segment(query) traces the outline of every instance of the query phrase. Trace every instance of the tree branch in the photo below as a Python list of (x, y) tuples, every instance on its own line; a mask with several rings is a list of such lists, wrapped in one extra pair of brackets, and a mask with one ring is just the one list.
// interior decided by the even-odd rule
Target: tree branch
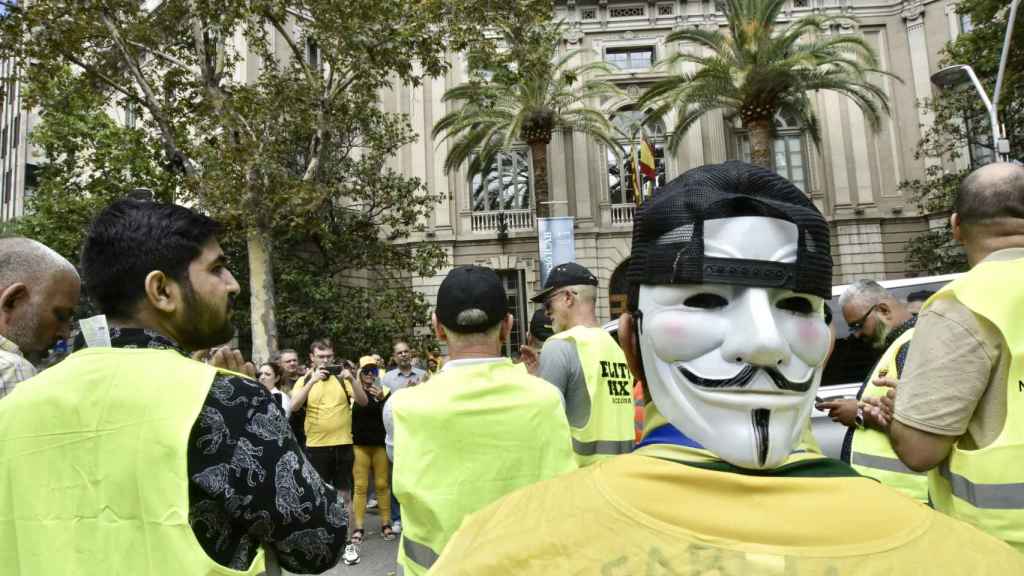
[(190, 66), (173, 56), (164, 52), (142, 44), (140, 43), (129, 40), (127, 44), (148, 52), (171, 64), (186, 70), (191, 70)]
[(145, 96), (145, 104), (156, 121), (161, 133), (161, 140), (169, 159), (180, 161), (187, 177), (193, 178), (197, 176), (197, 171), (192, 161), (178, 146), (171, 125), (164, 112), (151, 87), (142, 72), (137, 60), (131, 54), (117, 27), (105, 11), (100, 14), (101, 21), (109, 31), (132, 75)]

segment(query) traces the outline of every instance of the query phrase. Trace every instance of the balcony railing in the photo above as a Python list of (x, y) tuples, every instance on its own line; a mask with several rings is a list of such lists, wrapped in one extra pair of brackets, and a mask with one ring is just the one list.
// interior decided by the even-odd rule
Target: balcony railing
[(611, 206), (611, 215), (612, 225), (631, 225), (633, 222), (635, 207), (635, 203), (628, 203), (626, 204), (615, 204)]
[(471, 222), (471, 230), (477, 233), (498, 232), (503, 214), (507, 231), (533, 230), (535, 219), (533, 209), (516, 210), (473, 212)]

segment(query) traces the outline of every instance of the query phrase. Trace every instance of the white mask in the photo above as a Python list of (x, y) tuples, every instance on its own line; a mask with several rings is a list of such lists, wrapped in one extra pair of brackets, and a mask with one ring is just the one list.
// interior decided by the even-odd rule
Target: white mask
[[(823, 299), (783, 288), (753, 287), (729, 284), (641, 285), (637, 307), (643, 313), (639, 339), (647, 381), (653, 401), (662, 415), (682, 432), (728, 462), (746, 469), (777, 468), (791, 454), (807, 422), (829, 345), (829, 332), (822, 315)], [(798, 229), (792, 222), (766, 217), (736, 217), (704, 221), (705, 257), (794, 263), (797, 255)]]

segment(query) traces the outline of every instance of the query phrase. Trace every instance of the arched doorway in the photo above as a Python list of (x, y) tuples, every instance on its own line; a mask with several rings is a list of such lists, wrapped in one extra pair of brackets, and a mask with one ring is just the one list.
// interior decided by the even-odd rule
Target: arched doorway
[(628, 292), (627, 271), (629, 263), (629, 257), (616, 268), (611, 277), (609, 284), (609, 303), (610, 319), (615, 320), (622, 314), (627, 311), (627, 296)]

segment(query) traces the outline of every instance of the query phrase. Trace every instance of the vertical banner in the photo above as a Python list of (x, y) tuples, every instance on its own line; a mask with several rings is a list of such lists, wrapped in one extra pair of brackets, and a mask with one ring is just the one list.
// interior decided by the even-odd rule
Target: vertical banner
[(543, 286), (550, 271), (556, 266), (563, 263), (575, 261), (574, 222), (574, 217), (537, 218), (540, 262), (540, 285)]

